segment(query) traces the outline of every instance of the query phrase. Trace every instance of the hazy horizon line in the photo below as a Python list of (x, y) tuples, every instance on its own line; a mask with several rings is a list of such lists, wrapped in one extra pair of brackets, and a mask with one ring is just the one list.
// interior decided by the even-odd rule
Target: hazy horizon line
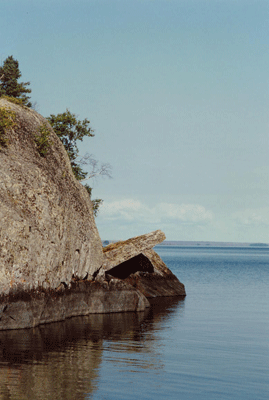
[[(263, 242), (232, 242), (226, 241), (228, 242), (222, 241), (199, 241), (191, 240), (193, 241), (183, 240), (166, 240), (161, 243), (160, 243), (155, 246), (162, 246), (166, 245), (175, 246), (185, 245), (186, 246), (199, 246), (203, 245), (207, 247), (210, 246), (222, 246), (226, 247), (230, 246), (237, 247), (242, 247), (255, 246), (259, 247), (259, 246), (263, 247), (269, 246), (269, 243)], [(109, 244), (121, 241), (126, 241), (124, 240), (102, 240), (103, 245), (105, 243)]]

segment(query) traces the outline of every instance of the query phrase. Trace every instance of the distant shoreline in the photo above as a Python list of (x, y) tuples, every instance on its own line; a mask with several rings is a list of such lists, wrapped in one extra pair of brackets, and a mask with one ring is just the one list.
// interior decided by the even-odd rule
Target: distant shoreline
[(248, 243), (242, 242), (244, 243), (236, 242), (220, 242), (200, 241), (165, 241), (158, 245), (161, 246), (167, 246), (198, 247), (269, 247), (269, 244), (265, 243)]
[[(257, 243), (235, 242), (227, 242), (195, 241), (171, 241), (165, 240), (165, 241), (157, 245), (160, 246), (165, 246), (198, 247), (253, 247), (265, 247), (265, 248), (269, 247), (269, 244), (265, 243)], [(117, 242), (117, 240), (102, 240), (103, 246), (105, 246), (109, 244)]]

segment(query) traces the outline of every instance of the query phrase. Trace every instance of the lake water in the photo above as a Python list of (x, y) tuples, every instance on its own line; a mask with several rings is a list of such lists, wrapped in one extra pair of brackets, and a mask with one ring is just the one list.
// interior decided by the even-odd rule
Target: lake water
[(269, 248), (228, 248), (172, 247), (160, 246), (155, 249), (170, 268), (186, 286), (187, 295), (185, 299), (171, 298), (155, 300), (147, 312), (88, 316), (73, 318), (63, 322), (40, 326), (34, 329), (0, 332), (0, 399), (76, 399), (174, 399), (215, 400), (220, 399), (269, 400)]

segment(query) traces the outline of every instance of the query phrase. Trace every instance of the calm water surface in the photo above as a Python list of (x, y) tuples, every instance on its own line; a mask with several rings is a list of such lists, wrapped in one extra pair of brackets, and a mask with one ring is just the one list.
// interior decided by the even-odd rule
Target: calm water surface
[(243, 399), (260, 400), (269, 398), (269, 297), (268, 292), (269, 270), (269, 248), (211, 248), (169, 247), (161, 246), (155, 248), (167, 265), (186, 286), (187, 295), (185, 299), (175, 298), (155, 300), (147, 312), (103, 315), (73, 318), (63, 322), (40, 326), (34, 329), (0, 332), (0, 399), (182, 399), (213, 399)]

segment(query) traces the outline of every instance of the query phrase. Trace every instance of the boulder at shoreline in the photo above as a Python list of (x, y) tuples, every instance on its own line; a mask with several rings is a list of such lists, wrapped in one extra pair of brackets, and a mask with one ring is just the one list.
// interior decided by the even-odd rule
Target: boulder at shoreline
[(160, 243), (165, 239), (165, 235), (160, 229), (150, 233), (132, 238), (125, 241), (117, 242), (104, 247), (104, 268), (107, 274), (122, 279), (133, 286), (148, 298), (164, 296), (185, 296), (186, 294), (184, 285), (178, 279), (167, 267), (160, 257), (152, 248)]

